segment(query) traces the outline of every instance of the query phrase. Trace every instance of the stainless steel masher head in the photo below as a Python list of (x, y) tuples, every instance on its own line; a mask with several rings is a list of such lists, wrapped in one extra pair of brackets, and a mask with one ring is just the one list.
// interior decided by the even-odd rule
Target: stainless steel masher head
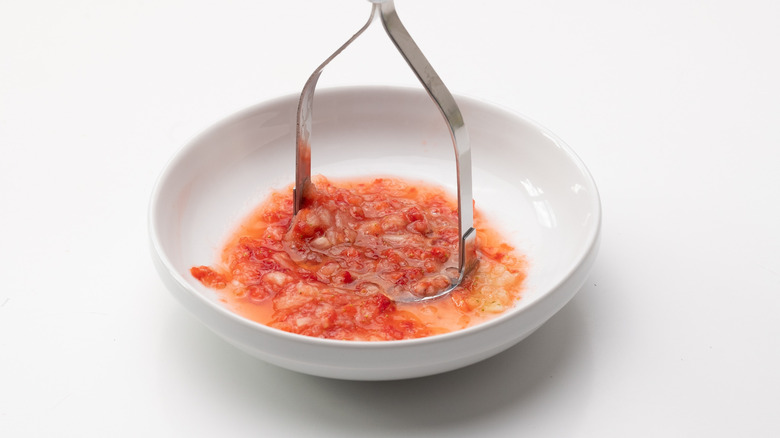
[(370, 19), (355, 34), (320, 65), (309, 78), (305, 84), (300, 97), (297, 114), (296, 145), (296, 176), (294, 192), (294, 215), (302, 208), (306, 188), (311, 182), (311, 146), (309, 141), (311, 129), (311, 119), (314, 93), (317, 82), (326, 65), (363, 33), (378, 16), (387, 34), (409, 65), (441, 112), (448, 126), (454, 148), (457, 173), (457, 192), (459, 233), (460, 239), (458, 249), (458, 274), (447, 287), (426, 296), (417, 296), (410, 294), (392, 297), (395, 301), (406, 302), (430, 300), (444, 295), (456, 288), (475, 267), (477, 263), (476, 248), (476, 232), (473, 226), (473, 205), (470, 142), (462, 115), (453, 97), (402, 24), (396, 12), (393, 0), (369, 0), (372, 4)]

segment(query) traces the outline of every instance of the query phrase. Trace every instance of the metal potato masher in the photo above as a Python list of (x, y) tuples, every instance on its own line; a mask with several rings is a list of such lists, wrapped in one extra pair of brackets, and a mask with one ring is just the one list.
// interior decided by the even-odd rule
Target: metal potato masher
[(469, 138), (462, 115), (453, 97), (404, 27), (398, 16), (393, 0), (369, 0), (372, 4), (370, 19), (358, 31), (319, 66), (308, 79), (303, 88), (297, 109), (296, 150), (296, 175), (294, 193), (294, 215), (301, 209), (307, 185), (311, 184), (311, 146), (309, 141), (311, 129), (311, 119), (314, 93), (318, 79), (326, 66), (369, 27), (378, 18), (382, 23), (387, 34), (411, 68), (429, 95), (440, 110), (448, 126), (454, 148), (457, 171), (457, 194), (459, 233), (460, 239), (458, 249), (458, 275), (450, 281), (450, 285), (432, 294), (423, 297), (411, 296), (393, 299), (404, 302), (429, 300), (448, 293), (458, 286), (477, 264), (476, 247), (476, 232), (473, 226), (473, 208), (471, 155)]

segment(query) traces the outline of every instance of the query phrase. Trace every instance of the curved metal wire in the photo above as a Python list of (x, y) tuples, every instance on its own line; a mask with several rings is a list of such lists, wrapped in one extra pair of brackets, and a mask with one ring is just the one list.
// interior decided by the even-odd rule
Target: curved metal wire
[(477, 264), (476, 247), (476, 232), (473, 226), (473, 204), (470, 141), (461, 112), (452, 95), (411, 37), (401, 22), (395, 9), (393, 0), (369, 0), (373, 3), (370, 17), (366, 24), (314, 71), (305, 84), (299, 102), (296, 135), (296, 182), (294, 192), (294, 213), (297, 214), (303, 204), (304, 196), (311, 179), (311, 146), (309, 142), (314, 91), (318, 80), (326, 65), (339, 54), (368, 28), (378, 15), (386, 32), (441, 112), (448, 126), (454, 148), (457, 171), (457, 187), (459, 235), (458, 277), (452, 280), (449, 286), (429, 296), (421, 297), (395, 298), (399, 301), (419, 301), (437, 298), (451, 291), (458, 286)]

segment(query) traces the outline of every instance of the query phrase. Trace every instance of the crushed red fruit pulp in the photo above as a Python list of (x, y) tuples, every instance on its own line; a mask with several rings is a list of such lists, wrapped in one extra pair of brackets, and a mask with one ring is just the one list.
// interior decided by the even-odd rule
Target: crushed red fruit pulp
[(525, 262), (487, 223), (476, 209), (474, 221), (477, 234), (478, 267), (451, 293), (440, 298), (418, 303), (395, 302), (389, 296), (402, 293), (426, 296), (448, 285), (452, 276), (456, 275), (459, 237), (456, 203), (440, 188), (393, 178), (384, 178), (334, 183), (319, 176), (307, 194), (304, 207), (293, 217), (292, 187), (274, 192), (239, 228), (223, 249), (221, 263), (213, 267), (192, 267), (191, 274), (205, 285), (220, 290), (224, 301), (238, 313), (250, 319), (285, 331), (316, 337), (346, 340), (392, 340), (418, 338), (457, 330), (483, 322), (512, 307), (519, 298), (525, 274)]

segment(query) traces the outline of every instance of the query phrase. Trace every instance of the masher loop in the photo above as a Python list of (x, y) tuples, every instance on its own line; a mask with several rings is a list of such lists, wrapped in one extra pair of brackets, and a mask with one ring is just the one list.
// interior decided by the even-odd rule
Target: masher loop
[(294, 214), (298, 212), (302, 206), (305, 192), (311, 178), (311, 151), (309, 142), (314, 91), (318, 79), (326, 65), (366, 30), (378, 15), (388, 35), (439, 109), (447, 123), (453, 144), (456, 162), (459, 234), (458, 278), (452, 280), (450, 286), (429, 296), (397, 300), (402, 301), (420, 301), (436, 298), (445, 294), (456, 288), (477, 264), (476, 247), (476, 232), (473, 226), (473, 204), (470, 142), (463, 118), (458, 106), (451, 94), (403, 25), (396, 12), (393, 0), (367, 0), (373, 4), (370, 19), (353, 36), (319, 66), (309, 78), (304, 87), (299, 101), (296, 130), (296, 182), (294, 192)]

